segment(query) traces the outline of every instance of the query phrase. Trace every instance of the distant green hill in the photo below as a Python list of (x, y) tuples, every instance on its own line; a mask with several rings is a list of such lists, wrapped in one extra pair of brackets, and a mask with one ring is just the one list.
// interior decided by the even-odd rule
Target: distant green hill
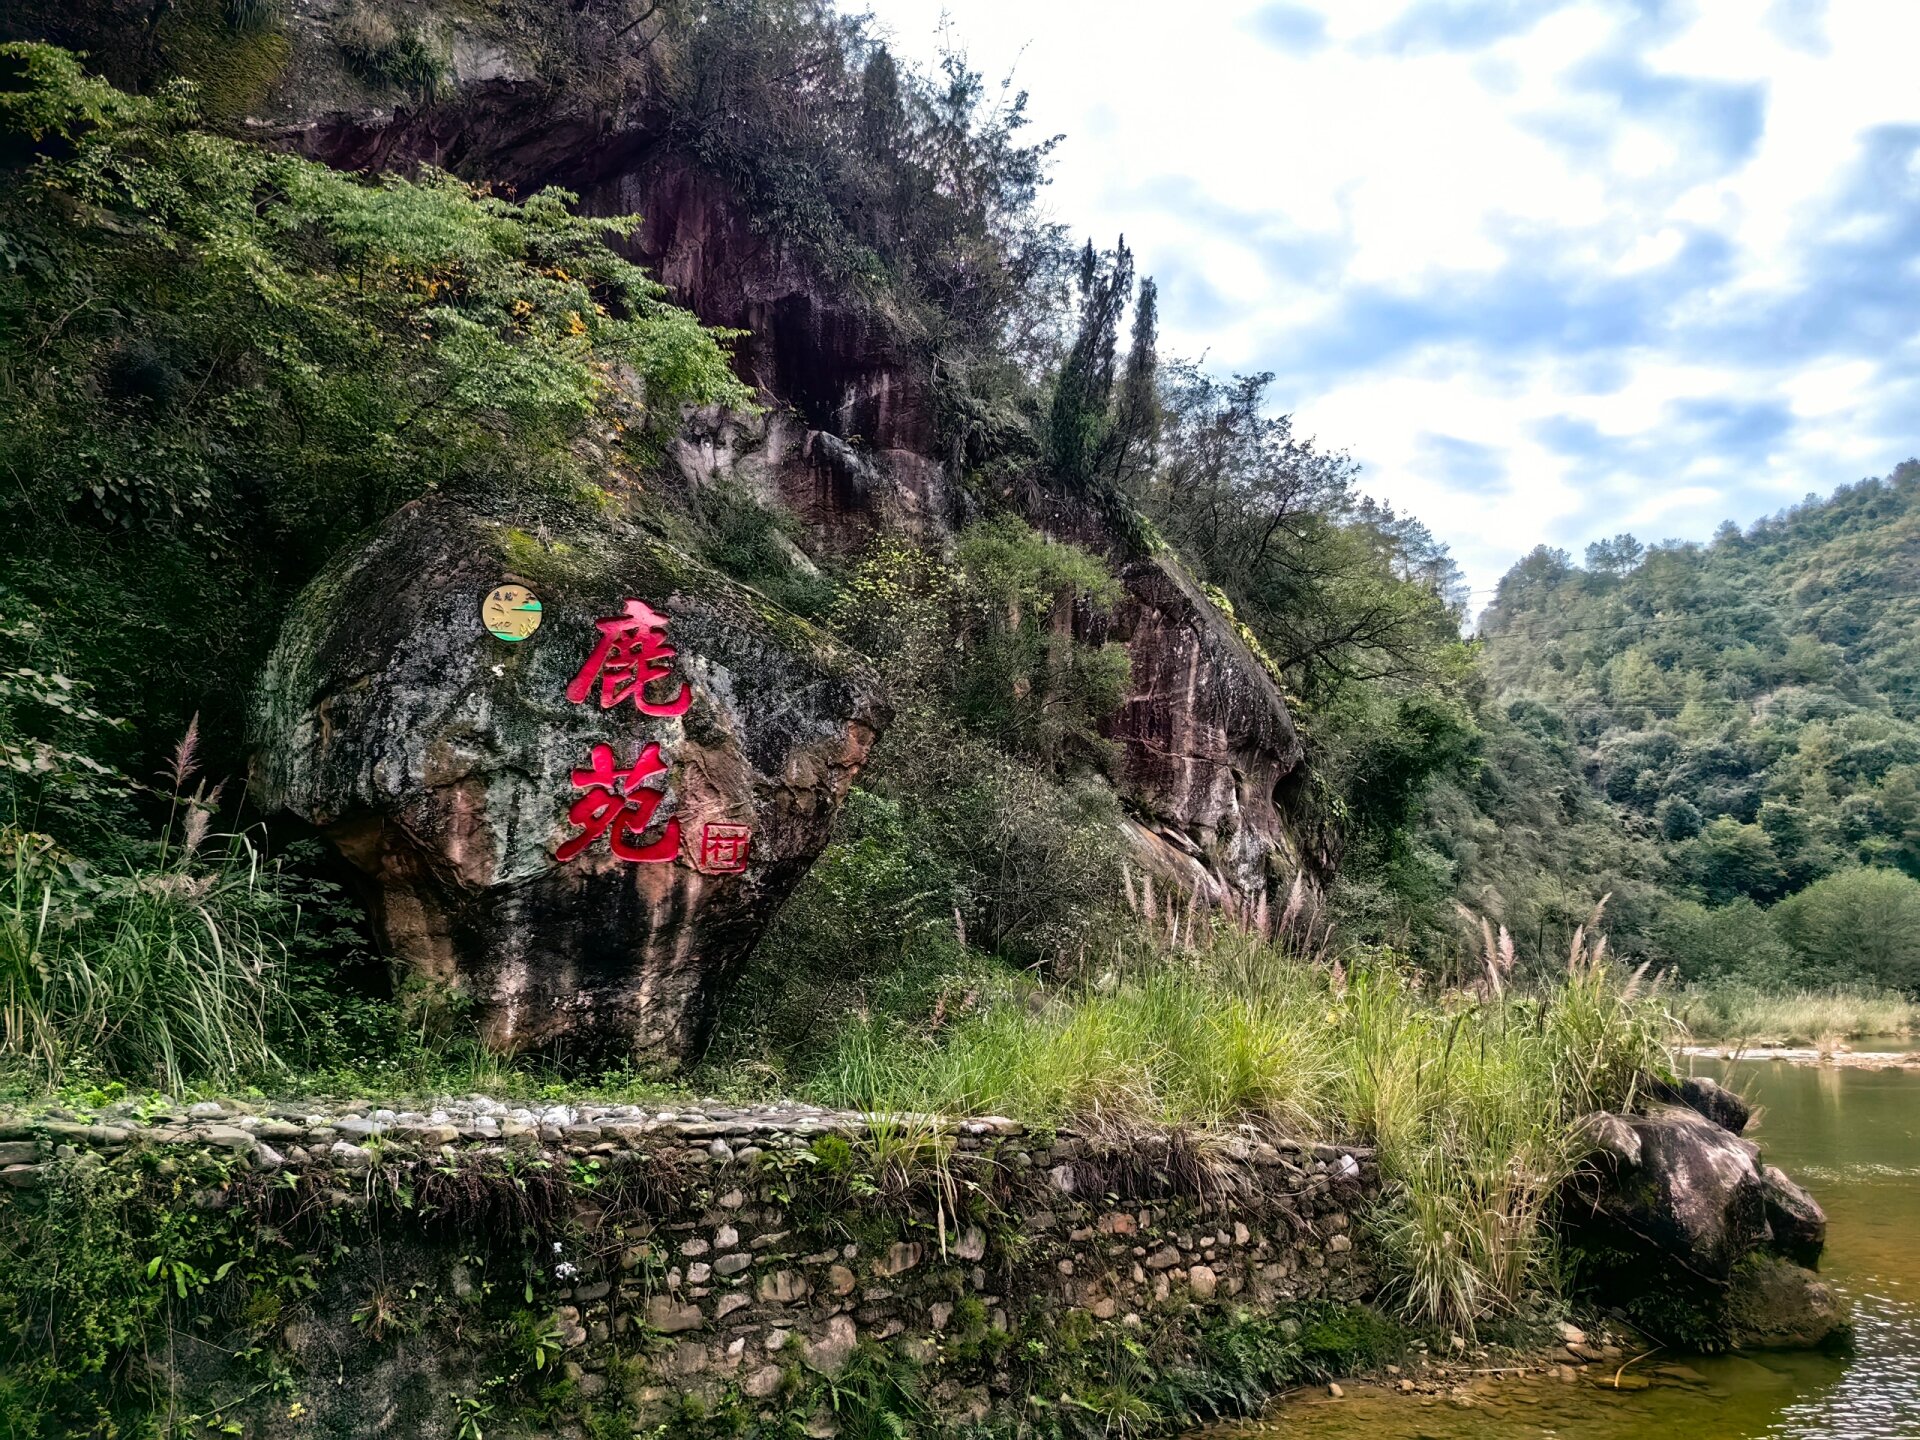
[[(1892, 911), (1867, 911), (1859, 877), (1825, 882), (1810, 900), (1790, 900), (1823, 880), (1864, 866), (1920, 878), (1920, 463), (1908, 461), (1883, 480), (1866, 480), (1747, 528), (1726, 524), (1708, 545), (1672, 542), (1647, 548), (1627, 534), (1589, 547), (1582, 566), (1560, 551), (1539, 547), (1508, 572), (1482, 619), (1485, 733), (1478, 772), (1440, 787), (1430, 799), (1425, 843), (1450, 863), (1465, 898), (1507, 919), (1522, 940), (1547, 941), (1604, 889), (1615, 892), (1615, 937), (1625, 947), (1688, 971), (1845, 969), (1845, 953), (1809, 940), (1805, 916), (1834, 894), (1858, 892), (1857, 904), (1828, 918), (1862, 934), (1920, 926), (1920, 884), (1871, 876)], [(1909, 983), (1899, 961), (1859, 966), (1873, 977)], [(1756, 909), (1789, 901), (1765, 923)], [(1915, 940), (1914, 979), (1920, 982), (1920, 939)]]

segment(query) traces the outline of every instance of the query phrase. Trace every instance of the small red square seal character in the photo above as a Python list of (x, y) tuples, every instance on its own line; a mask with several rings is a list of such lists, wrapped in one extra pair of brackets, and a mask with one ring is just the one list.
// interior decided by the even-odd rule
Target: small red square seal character
[(739, 873), (746, 869), (751, 836), (750, 827), (740, 824), (710, 821), (704, 826), (701, 837), (700, 868), (710, 873)]

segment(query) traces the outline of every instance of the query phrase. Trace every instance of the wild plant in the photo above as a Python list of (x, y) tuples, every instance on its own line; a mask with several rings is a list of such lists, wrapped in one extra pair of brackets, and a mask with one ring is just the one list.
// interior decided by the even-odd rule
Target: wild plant
[(210, 828), (220, 794), (198, 777), (197, 726), (190, 726), (163, 773), (169, 814), (148, 862), (100, 877), (68, 860), (49, 839), (13, 829), (4, 832), (9, 864), (0, 930), (0, 1053), (54, 1085), (96, 1071), (178, 1090), (195, 1078), (221, 1079), (276, 1070), (281, 1063), (270, 1037), (294, 1023), (286, 1008), (284, 929), (291, 917), (255, 844), (246, 834), (215, 835)]

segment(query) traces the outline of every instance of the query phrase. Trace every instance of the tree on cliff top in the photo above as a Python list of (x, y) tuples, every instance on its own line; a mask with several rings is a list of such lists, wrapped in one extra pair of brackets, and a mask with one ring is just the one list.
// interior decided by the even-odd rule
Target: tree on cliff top
[[(1055, 376), (1045, 432), (1045, 462), (1049, 481), (1070, 495), (1091, 496), (1113, 503), (1153, 464), (1161, 416), (1157, 392), (1157, 292), (1151, 278), (1142, 280), (1135, 299), (1133, 256), (1122, 236), (1114, 250), (1101, 254), (1089, 239), (1082, 252), (1078, 272), (1079, 320), (1077, 330)], [(1121, 322), (1130, 303), (1134, 306), (1131, 341), (1123, 361), (1117, 344)]]
[(833, 283), (889, 286), (936, 351), (956, 346), (983, 354), (1025, 339), (1037, 289), (1057, 296), (1072, 261), (1060, 227), (1041, 218), (1034, 204), (1058, 136), (1029, 141), (1026, 93), (990, 84), (955, 51), (930, 75), (898, 64), (872, 32), (870, 17), (844, 15), (823, 0), (768, 5), (760, 0), (708, 0), (704, 4), (662, 6), (657, 42), (649, 50), (651, 84), (669, 110), (671, 136), (738, 189), (756, 226), (797, 242)]

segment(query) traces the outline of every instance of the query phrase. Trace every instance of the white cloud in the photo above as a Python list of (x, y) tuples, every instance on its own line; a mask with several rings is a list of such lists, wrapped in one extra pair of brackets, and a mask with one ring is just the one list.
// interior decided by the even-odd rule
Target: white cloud
[[(1920, 377), (1920, 312), (1909, 255), (1872, 258), (1920, 231), (1920, 177), (1910, 170), (1851, 207), (1840, 189), (1877, 128), (1920, 124), (1920, 92), (1907, 73), (1920, 41), (1920, 6), (1833, 0), (1821, 15), (1798, 3), (1787, 26), (1775, 0), (1703, 0), (1682, 18), (1658, 22), (1630, 0), (1578, 0), (1514, 32), (1433, 45), (1387, 43), (1418, 6), (1399, 0), (1322, 0), (1322, 44), (1293, 49), (1262, 39), (1254, 0), (1214, 0), (1175, 11), (1140, 0), (873, 0), (873, 12), (908, 58), (931, 59), (942, 12), (978, 67), (1028, 89), (1037, 133), (1063, 132), (1048, 209), (1103, 244), (1124, 230), (1144, 272), (1162, 276), (1163, 351), (1208, 357), (1217, 368), (1274, 368), (1300, 428), (1363, 459), (1370, 490), (1426, 519), (1484, 591), (1516, 557), (1542, 540), (1575, 548), (1629, 524), (1691, 537), (1895, 463), (1917, 447), (1901, 398)], [(1491, 452), (1504, 479), (1461, 482), (1446, 467), (1436, 434)], [(1286, 268), (1300, 239), (1336, 258), (1333, 282)], [(1201, 285), (1227, 300), (1225, 323)]]

